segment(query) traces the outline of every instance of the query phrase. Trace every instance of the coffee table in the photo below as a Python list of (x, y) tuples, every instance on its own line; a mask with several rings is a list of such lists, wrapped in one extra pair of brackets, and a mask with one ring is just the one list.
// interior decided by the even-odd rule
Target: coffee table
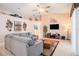
[(49, 49), (53, 46), (56, 41), (57, 41), (59, 40), (54, 40), (50, 38), (44, 38), (43, 41), (44, 48)]
[(44, 48), (50, 49), (52, 45), (52, 42), (49, 40), (43, 40)]
[(42, 55), (45, 56), (52, 56), (59, 42), (59, 40), (57, 39), (47, 38), (43, 38), (43, 46), (44, 46)]

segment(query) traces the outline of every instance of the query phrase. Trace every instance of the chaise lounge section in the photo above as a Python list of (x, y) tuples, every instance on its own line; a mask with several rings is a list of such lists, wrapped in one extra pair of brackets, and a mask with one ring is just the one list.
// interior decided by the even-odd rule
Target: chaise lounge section
[(16, 33), (18, 34), (14, 33), (10, 33), (12, 34), (7, 34), (5, 37), (5, 48), (14, 54), (14, 55), (19, 56), (39, 56), (42, 52), (43, 54), (43, 41), (39, 39), (35, 40), (34, 41), (33, 34), (30, 33), (30, 36), (29, 33)]

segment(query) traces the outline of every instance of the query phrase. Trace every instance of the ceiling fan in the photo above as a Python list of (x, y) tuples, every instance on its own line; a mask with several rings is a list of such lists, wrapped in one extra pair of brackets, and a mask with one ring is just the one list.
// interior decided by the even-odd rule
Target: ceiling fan
[(35, 9), (31, 10), (36, 13), (33, 14), (33, 16), (35, 19), (36, 20), (40, 20), (43, 13), (44, 14), (49, 12), (49, 8), (51, 8), (51, 6), (46, 4), (41, 4), (43, 3), (39, 4), (35, 4)]
[(34, 9), (31, 11), (40, 13), (43, 12), (48, 13), (49, 11), (48, 12), (49, 8), (52, 8), (50, 7), (52, 6), (46, 5), (39, 4), (35, 6), (38, 7)]

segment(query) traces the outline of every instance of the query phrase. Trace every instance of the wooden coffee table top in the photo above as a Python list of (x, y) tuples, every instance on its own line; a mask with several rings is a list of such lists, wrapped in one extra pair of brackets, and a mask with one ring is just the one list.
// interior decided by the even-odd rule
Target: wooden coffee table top
[(46, 44), (52, 44), (52, 41), (48, 40), (44, 40), (44, 44), (48, 43)]
[(56, 41), (60, 41), (58, 39), (54, 39), (48, 38), (44, 38), (43, 41), (44, 44), (50, 44), (50, 45), (55, 43)]
[[(46, 38), (43, 38), (43, 42), (44, 46), (43, 55), (46, 56), (50, 56), (48, 55), (52, 56), (59, 42), (59, 39)], [(54, 49), (50, 49), (51, 47)], [(53, 46), (54, 47), (52, 47), (52, 46)], [(48, 53), (49, 52), (51, 53)]]
[(49, 38), (43, 38), (43, 41), (59, 41), (59, 39), (55, 39)]

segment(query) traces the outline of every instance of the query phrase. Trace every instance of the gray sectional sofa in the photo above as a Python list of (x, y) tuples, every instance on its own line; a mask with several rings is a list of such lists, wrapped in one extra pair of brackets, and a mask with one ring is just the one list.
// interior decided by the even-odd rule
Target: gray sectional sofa
[(14, 54), (14, 55), (19, 56), (37, 56), (41, 54), (42, 52), (43, 54), (43, 44), (42, 40), (38, 39), (35, 39), (34, 35), (28, 32), (29, 33), (15, 33), (7, 34), (5, 37), (5, 48)]

